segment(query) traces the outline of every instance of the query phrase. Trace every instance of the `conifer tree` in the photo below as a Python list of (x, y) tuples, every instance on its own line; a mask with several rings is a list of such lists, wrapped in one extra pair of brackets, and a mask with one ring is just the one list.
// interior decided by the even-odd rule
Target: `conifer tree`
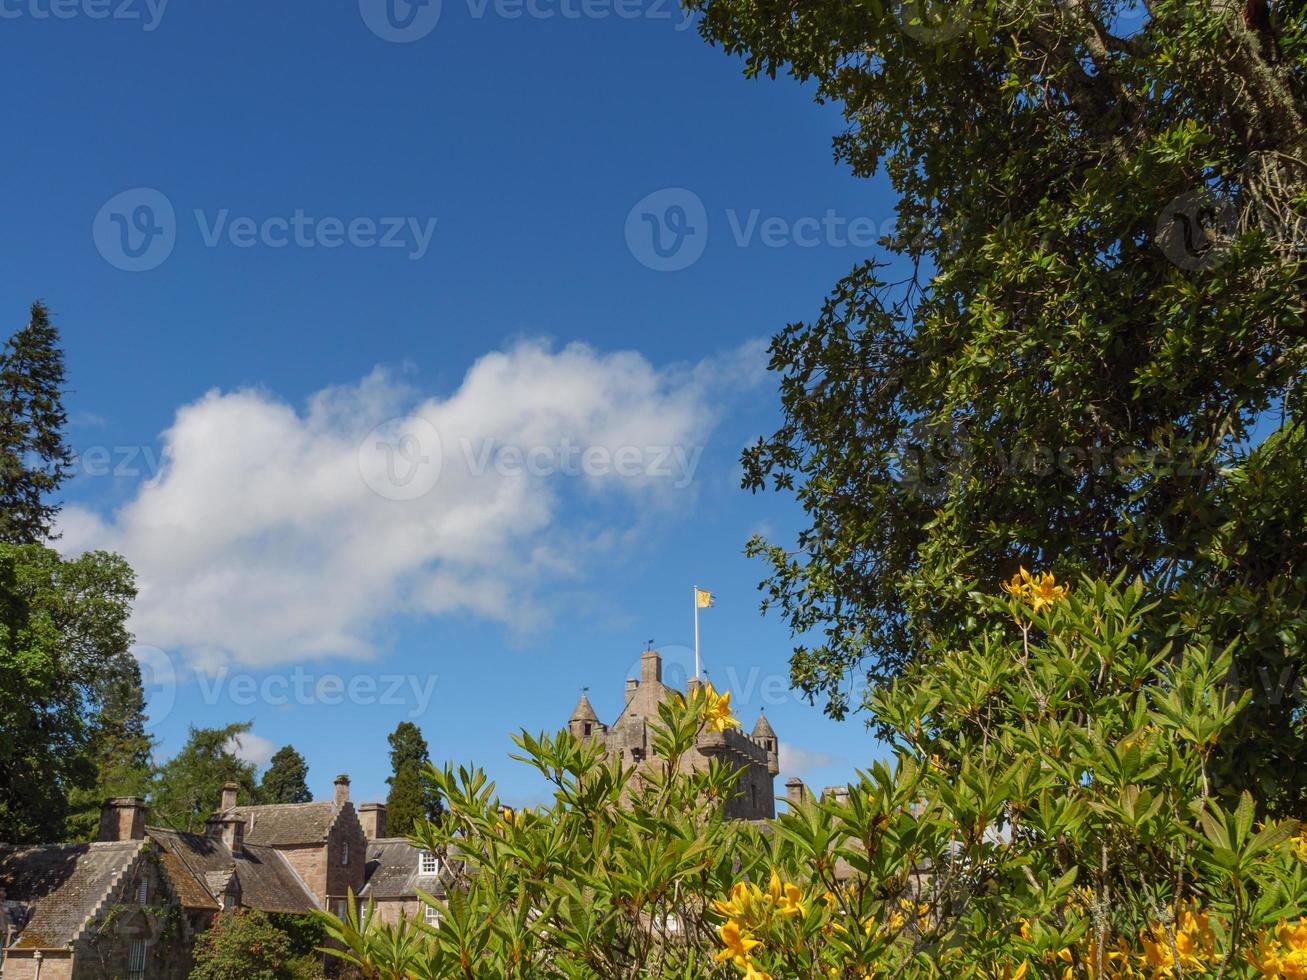
[(422, 777), (422, 769), (429, 764), (429, 748), (421, 732), (415, 724), (406, 721), (400, 723), (388, 739), (390, 745), (393, 774), (387, 781), (390, 787), (387, 799), (387, 818), (388, 834), (397, 837), (408, 836), (421, 820), (438, 820), (444, 811), (438, 795)]
[(69, 836), (76, 839), (92, 840), (98, 830), (100, 808), (105, 799), (124, 796), (145, 797), (149, 793), (152, 774), (152, 751), (155, 741), (146, 732), (145, 698), (139, 664), (129, 652), (123, 651), (113, 660), (100, 685), (100, 707), (95, 717), (89, 755), (96, 772), (95, 783), (91, 788), (76, 790), (70, 794)]
[(264, 774), (261, 785), (261, 800), (267, 804), (312, 802), (312, 795), (307, 786), (308, 766), (302, 755), (290, 744), (280, 749), (272, 756), (268, 770)]
[(223, 785), (231, 780), (239, 785), (238, 803), (245, 805), (260, 802), (253, 764), (237, 757), (234, 751), (235, 740), (252, 726), (239, 723), (216, 729), (191, 728), (187, 743), (179, 753), (160, 768), (156, 777), (151, 798), (152, 815), (164, 825), (180, 830), (195, 830), (203, 826), (205, 818), (219, 807)]
[(0, 353), (0, 541), (22, 544), (43, 542), (50, 536), (59, 505), (49, 498), (58, 490), (72, 468), (72, 453), (64, 441), (63, 430), (66, 420), (63, 399), (65, 367), (57, 328), (51, 324), (46, 306), (39, 302), (32, 304), (29, 323), (10, 338)]

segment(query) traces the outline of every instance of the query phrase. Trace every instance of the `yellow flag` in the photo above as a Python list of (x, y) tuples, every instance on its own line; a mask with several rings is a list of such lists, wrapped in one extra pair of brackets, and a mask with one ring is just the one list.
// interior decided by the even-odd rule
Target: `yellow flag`
[(695, 592), (696, 604), (697, 608), (710, 608), (714, 603), (714, 596), (709, 592), (696, 587)]

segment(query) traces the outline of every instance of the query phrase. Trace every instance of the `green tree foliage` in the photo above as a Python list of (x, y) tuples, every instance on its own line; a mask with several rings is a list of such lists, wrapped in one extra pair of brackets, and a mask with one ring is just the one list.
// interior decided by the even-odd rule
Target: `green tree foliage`
[(50, 323), (47, 308), (39, 302), (32, 305), (28, 325), (10, 337), (0, 354), (0, 541), (15, 543), (38, 543), (48, 538), (59, 507), (48, 498), (59, 488), (72, 466), (72, 454), (62, 438), (66, 415), (63, 407), (64, 359), (56, 327)]
[(396, 729), (388, 737), (393, 775), (386, 780), (390, 788), (387, 799), (387, 826), (389, 835), (399, 837), (408, 836), (422, 820), (438, 820), (443, 809), (439, 795), (422, 775), (423, 768), (430, 764), (428, 745), (417, 726), (406, 721), (398, 724)]
[(152, 788), (151, 809), (153, 818), (166, 826), (181, 830), (192, 831), (202, 828), (206, 818), (219, 807), (223, 785), (228, 782), (238, 783), (238, 801), (242, 806), (259, 802), (254, 764), (238, 759), (233, 750), (234, 739), (250, 730), (250, 723), (235, 723), (225, 727), (212, 729), (191, 727), (187, 742), (179, 753), (159, 768)]
[(291, 936), (278, 927), (273, 918), (257, 910), (241, 908), (218, 915), (211, 928), (200, 935), (196, 943), (193, 969), (190, 974), (191, 980), (308, 980), (322, 976), (318, 958), (311, 953), (297, 952)]
[(119, 556), (95, 551), (70, 560), (41, 545), (0, 544), (0, 733), (0, 840), (21, 842), (63, 840), (70, 793), (95, 787), (100, 752), (116, 736), (107, 720), (122, 711), (123, 735), (132, 727), (130, 706), (117, 703), (121, 692), (132, 683), (131, 637), (125, 626), (135, 594), (134, 574)]
[(1148, 620), (1159, 613), (1143, 585), (1083, 580), (1065, 597), (1033, 609), (1030, 595), (967, 597), (979, 628), (964, 646), (945, 645), (869, 695), (890, 733), (889, 752), (841, 792), (792, 807), (766, 830), (723, 818), (736, 773), (715, 761), (707, 771), (686, 771), (678, 764), (708, 720), (702, 700), (663, 704), (653, 733), (660, 764), (635, 775), (594, 744), (567, 735), (516, 737), (522, 759), (553, 785), (553, 800), (536, 811), (506, 811), (483, 772), (467, 767), (430, 773), (450, 807), (443, 823), (419, 826), (417, 841), (446, 858), (452, 887), (437, 926), (381, 923), (372, 908), (347, 922), (326, 919), (348, 958), (381, 978), (682, 978), (1055, 977), (1291, 976), (1283, 961), (1294, 945), (1307, 955), (1307, 844), (1296, 821), (1261, 820), (1250, 795), (1228, 807), (1211, 794), (1208, 767), (1223, 733), (1247, 706), (1247, 696), (1224, 682), (1230, 659), (1198, 633), (1154, 646)]
[(1235, 643), (1234, 674), (1255, 696), (1214, 765), (1214, 779), (1234, 796), (1242, 786), (1279, 794), (1285, 811), (1307, 805), (1307, 739), (1302, 726), (1303, 636), (1307, 634), (1307, 470), (1302, 424), (1307, 221), (1307, 7), (1291, 2), (1163, 0), (1130, 6), (1109, 0), (1056, 4), (891, 2), (691, 0), (707, 40), (743, 57), (749, 75), (789, 73), (843, 109), (848, 128), (834, 140), (837, 156), (863, 177), (882, 169), (898, 195), (896, 232), (885, 241), (887, 266), (862, 265), (839, 283), (815, 321), (789, 325), (773, 339), (771, 366), (780, 379), (784, 423), (744, 455), (746, 487), (795, 493), (809, 521), (796, 543), (751, 543), (770, 565), (763, 606), (777, 608), (801, 638), (792, 661), (793, 682), (839, 717), (852, 707), (850, 673), (881, 680), (895, 675), (944, 637), (958, 639), (970, 629), (966, 590), (973, 581), (997, 582), (1021, 564), (1100, 575), (1143, 574), (1168, 600), (1158, 630), (1201, 629), (1219, 646)]
[(145, 700), (139, 664), (130, 654), (124, 653), (115, 659), (99, 683), (100, 707), (94, 719), (90, 754), (96, 773), (95, 784), (89, 789), (81, 789), (70, 793), (71, 812), (69, 819), (68, 836), (73, 839), (92, 840), (97, 832), (101, 806), (105, 798), (126, 796), (148, 797), (153, 773), (152, 754), (154, 741), (146, 732)]
[(307, 786), (307, 764), (302, 756), (292, 746), (287, 745), (277, 751), (272, 757), (268, 768), (263, 777), (260, 792), (261, 802), (266, 804), (311, 802), (313, 798)]

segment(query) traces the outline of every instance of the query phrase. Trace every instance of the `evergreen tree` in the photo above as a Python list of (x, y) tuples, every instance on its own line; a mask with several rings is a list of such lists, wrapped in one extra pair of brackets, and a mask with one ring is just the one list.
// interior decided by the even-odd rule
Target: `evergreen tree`
[(312, 796), (307, 785), (308, 767), (302, 755), (288, 744), (280, 749), (272, 756), (269, 767), (263, 776), (260, 793), (262, 802), (266, 804), (312, 802)]
[(215, 729), (191, 728), (187, 742), (179, 754), (159, 768), (151, 797), (152, 814), (161, 824), (180, 830), (192, 831), (202, 827), (205, 818), (219, 807), (223, 785), (231, 780), (239, 785), (238, 800), (242, 805), (260, 802), (254, 764), (239, 759), (233, 751), (235, 740), (250, 729), (250, 723), (238, 723)]
[(61, 485), (72, 467), (72, 455), (62, 436), (67, 415), (62, 404), (65, 369), (57, 328), (50, 323), (47, 308), (40, 301), (32, 305), (29, 324), (9, 339), (0, 355), (0, 541), (23, 544), (44, 542), (50, 535), (59, 506), (48, 499)]
[(399, 837), (410, 835), (420, 820), (437, 821), (444, 811), (438, 795), (423, 777), (422, 769), (430, 763), (428, 745), (417, 726), (407, 721), (400, 723), (388, 739), (391, 750), (392, 776), (387, 779), (390, 789), (387, 799), (387, 825), (389, 835)]
[(138, 663), (132, 655), (123, 651), (110, 666), (101, 684), (101, 706), (94, 723), (90, 755), (97, 774), (94, 787), (70, 792), (69, 836), (74, 839), (92, 840), (97, 832), (101, 805), (105, 799), (123, 796), (147, 797), (151, 786), (153, 740), (145, 731), (145, 699)]

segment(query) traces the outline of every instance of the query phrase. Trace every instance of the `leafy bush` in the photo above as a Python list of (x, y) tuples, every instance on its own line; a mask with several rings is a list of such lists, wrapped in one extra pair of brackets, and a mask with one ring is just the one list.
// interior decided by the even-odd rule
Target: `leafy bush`
[(297, 954), (291, 936), (281, 929), (264, 913), (256, 910), (240, 908), (217, 916), (211, 928), (200, 935), (196, 943), (194, 966), (190, 974), (191, 980), (311, 980), (322, 976), (319, 957), (315, 954)]
[(505, 810), (481, 769), (430, 771), (449, 807), (444, 823), (419, 828), (418, 844), (453, 859), (458, 878), (437, 924), (383, 925), (367, 910), (362, 922), (327, 920), (347, 959), (378, 977), (770, 977), (1025, 976), (1304, 976), (1307, 963), (1307, 845), (1295, 821), (1257, 823), (1257, 803), (1247, 794), (1229, 808), (1212, 795), (1208, 767), (1215, 747), (1248, 699), (1225, 683), (1232, 653), (1192, 642), (1150, 646), (1144, 585), (1085, 581), (1073, 588), (1022, 572), (1001, 597), (971, 594), (979, 637), (964, 649), (945, 649), (872, 693), (873, 710), (892, 736), (889, 758), (876, 762), (843, 792), (803, 803), (765, 826), (723, 818), (736, 773), (714, 763), (707, 771), (680, 771), (700, 729), (728, 724), (712, 691), (662, 705), (654, 736), (658, 765), (635, 773), (606, 756), (602, 748), (567, 736), (516, 736), (524, 760), (554, 784), (553, 804), (533, 812)]

